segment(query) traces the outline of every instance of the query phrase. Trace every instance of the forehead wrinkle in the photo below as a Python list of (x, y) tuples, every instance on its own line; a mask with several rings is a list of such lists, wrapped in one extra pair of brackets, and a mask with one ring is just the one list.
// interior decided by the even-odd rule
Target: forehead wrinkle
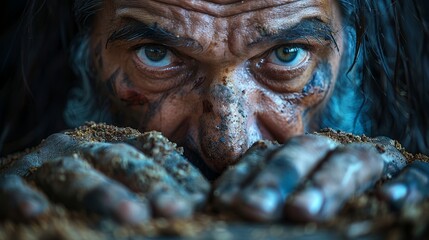
[[(239, 48), (231, 48), (231, 51), (235, 51), (237, 56), (241, 52), (252, 52), (254, 49), (271, 47), (272, 44), (278, 44), (278, 42), (264, 42), (256, 48), (254, 43), (259, 41), (264, 33), (270, 35), (282, 30), (292, 28), (301, 22), (307, 19), (317, 19), (321, 22), (334, 28), (331, 22), (331, 17), (321, 10), (320, 5), (312, 4), (305, 6), (299, 6), (292, 9), (288, 9), (284, 12), (283, 8), (276, 12), (270, 12), (270, 21), (266, 21), (263, 17), (250, 18), (244, 22), (239, 22), (239, 24), (234, 27), (230, 27), (233, 31), (229, 40), (230, 46), (234, 45), (238, 42), (242, 43)], [(249, 29), (252, 31), (245, 31), (246, 37), (244, 37), (242, 29)], [(301, 36), (305, 38), (309, 36)]]
[[(189, 32), (189, 28), (190, 24), (186, 21), (190, 18), (180, 14), (174, 14), (173, 11), (169, 13), (167, 17), (159, 14), (156, 9), (136, 8), (124, 8), (116, 10), (115, 18), (120, 19), (129, 19), (146, 24), (147, 25), (152, 25), (156, 24), (160, 28), (165, 30), (173, 35), (178, 38), (187, 39), (191, 40), (196, 43), (196, 47), (192, 48), (195, 49), (191, 52), (197, 54), (203, 52), (203, 49), (207, 47), (208, 43), (202, 38), (198, 36), (207, 36), (207, 32), (201, 31)], [(179, 21), (182, 24), (178, 24)]]
[[(267, 0), (263, 1), (259, 0), (234, 1), (232, 0), (228, 1), (228, 0), (223, 1), (221, 0), (214, 1), (190, 0), (151, 0), (149, 1), (144, 1), (144, 5), (153, 4), (158, 4), (168, 6), (172, 6), (180, 8), (191, 11), (202, 13), (213, 17), (222, 18), (230, 17), (238, 15), (265, 9), (270, 8), (274, 8), (279, 6), (286, 5), (291, 3), (312, 2), (312, 0)], [(116, 0), (120, 8), (142, 8), (143, 5), (141, 0)], [(317, 0), (314, 1), (318, 2)]]

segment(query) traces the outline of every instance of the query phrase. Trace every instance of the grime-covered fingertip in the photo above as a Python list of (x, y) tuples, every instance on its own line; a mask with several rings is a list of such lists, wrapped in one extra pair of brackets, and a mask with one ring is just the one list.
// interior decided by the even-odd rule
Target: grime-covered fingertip
[(14, 175), (5, 175), (0, 177), (0, 218), (9, 219), (17, 221), (26, 221), (35, 219), (49, 211), (49, 201), (43, 194), (26, 183), (21, 177)]
[(123, 224), (138, 224), (146, 221), (150, 219), (151, 215), (151, 213), (147, 205), (142, 202), (134, 200), (121, 200), (115, 207), (113, 211), (113, 217), (119, 222)]
[(387, 202), (391, 207), (397, 210), (401, 209), (403, 206), (407, 197), (409, 190), (407, 186), (398, 182), (390, 182), (392, 183), (387, 183), (382, 186), (377, 190), (377, 194), (380, 199)]
[(255, 190), (248, 190), (241, 193), (236, 199), (234, 203), (233, 207), (237, 209), (241, 215), (251, 220), (261, 222), (275, 221), (280, 219), (284, 200), (280, 193), (275, 189), (266, 187)]
[(169, 192), (163, 192), (159, 193), (151, 199), (151, 204), (154, 211), (154, 215), (158, 217), (162, 217), (171, 219), (176, 218), (189, 218), (193, 214), (194, 210), (194, 204), (190, 200), (185, 198), (177, 193)]
[(286, 219), (294, 221), (303, 222), (323, 220), (326, 216), (322, 216), (322, 212), (325, 202), (325, 198), (323, 194), (319, 189), (315, 188), (308, 188), (297, 193), (292, 196), (286, 203), (284, 209), (284, 215)]
[(24, 219), (28, 219), (29, 220), (34, 219), (42, 215), (47, 213), (49, 210), (49, 205), (46, 199), (27, 199), (26, 200), (20, 201), (17, 205), (20, 212), (20, 214)]

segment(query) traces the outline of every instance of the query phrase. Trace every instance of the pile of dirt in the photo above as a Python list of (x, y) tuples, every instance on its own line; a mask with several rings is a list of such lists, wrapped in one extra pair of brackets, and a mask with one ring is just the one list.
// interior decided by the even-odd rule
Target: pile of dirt
[[(361, 142), (364, 143), (369, 142), (370, 144), (373, 140), (373, 139), (364, 135), (355, 135), (337, 130), (329, 129), (331, 128), (326, 128), (314, 133), (314, 134), (328, 137), (334, 140), (343, 144), (353, 143), (357, 143)], [(420, 160), (422, 161), (429, 162), (429, 157), (423, 154), (417, 153), (418, 154), (413, 154), (407, 151), (398, 141), (394, 140), (392, 140), (395, 147), (397, 149), (404, 155), (408, 163), (410, 163), (416, 160)]]
[(135, 129), (129, 127), (123, 128), (103, 123), (88, 122), (88, 123), (73, 130), (64, 132), (66, 134), (80, 141), (99, 142), (120, 142), (125, 140), (128, 138), (132, 138), (140, 136), (142, 133)]

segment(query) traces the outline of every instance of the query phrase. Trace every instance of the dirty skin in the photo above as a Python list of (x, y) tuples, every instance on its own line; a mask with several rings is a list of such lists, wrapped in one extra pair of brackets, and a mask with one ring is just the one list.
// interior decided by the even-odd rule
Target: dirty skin
[[(320, 123), (316, 117), (326, 105), (344, 67), (342, 59), (345, 52), (353, 52), (352, 45), (343, 43), (345, 26), (341, 6), (334, 0), (234, 1), (230, 0), (200, 1), (153, 0), (149, 1), (103, 1), (99, 11), (94, 12), (89, 36), (91, 57), (94, 64), (94, 85), (103, 87), (103, 98), (107, 100), (114, 116), (113, 123), (120, 126), (129, 126), (142, 131), (156, 130), (163, 133), (143, 133), (131, 136), (125, 134), (114, 141), (97, 141), (102, 137), (116, 136), (113, 126), (96, 127), (90, 124), (85, 127), (93, 130), (94, 139), (79, 138), (79, 129), (73, 134), (60, 133), (47, 138), (38, 150), (14, 162), (1, 174), (25, 177), (31, 175), (39, 190), (30, 187), (23, 181), (11, 186), (8, 179), (0, 184), (0, 195), (14, 200), (25, 195), (34, 200), (34, 207), (25, 202), (17, 205), (6, 203), (20, 213), (22, 218), (31, 218), (49, 210), (40, 190), (49, 194), (49, 201), (65, 204), (71, 208), (90, 212), (125, 224), (143, 222), (155, 217), (178, 218), (189, 217), (206, 205), (210, 195), (219, 211), (233, 211), (248, 219), (267, 222), (283, 219), (306, 222), (331, 220), (350, 197), (370, 189), (378, 179), (394, 178), (405, 167), (403, 156), (393, 148), (388, 148), (389, 142), (360, 144), (340, 143), (327, 137), (304, 133)], [(387, 199), (396, 198), (397, 205), (422, 199), (424, 195), (406, 198), (400, 192), (417, 192), (428, 178), (424, 171), (413, 171), (418, 166), (412, 166), (381, 194)], [(201, 172), (213, 178), (220, 176), (212, 186)], [(167, 138), (177, 143), (177, 148), (169, 144)], [(420, 183), (412, 187), (410, 179)], [(100, 49), (100, 42), (107, 44)]]

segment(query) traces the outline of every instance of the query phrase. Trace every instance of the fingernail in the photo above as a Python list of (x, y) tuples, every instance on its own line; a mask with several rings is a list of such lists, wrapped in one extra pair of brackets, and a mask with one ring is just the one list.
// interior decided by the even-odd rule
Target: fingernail
[(107, 184), (102, 184), (92, 189), (85, 194), (82, 200), (82, 204), (87, 211), (96, 213), (106, 217), (112, 217), (116, 220), (122, 223), (128, 223), (132, 224), (140, 222), (149, 218), (150, 216), (150, 211), (147, 205), (136, 196), (121, 186), (116, 184), (105, 185)]
[(283, 205), (283, 200), (282, 200), (279, 192), (271, 188), (262, 188), (255, 190), (249, 190), (244, 193), (240, 202), (238, 206), (243, 214), (255, 220), (263, 221), (274, 220), (278, 219), (281, 215), (281, 209)]
[(385, 184), (382, 188), (382, 193), (387, 199), (388, 200), (399, 201), (405, 199), (407, 195), (408, 189), (404, 184), (396, 183), (393, 183), (389, 184)]
[(152, 200), (152, 204), (154, 207), (155, 212), (156, 210), (156, 215), (160, 217), (173, 218), (186, 218), (191, 216), (193, 212), (193, 205), (188, 201), (182, 197), (172, 193), (166, 192), (168, 193), (161, 193)]
[(36, 200), (33, 200), (29, 199), (31, 200), (26, 200), (19, 202), (18, 207), (19, 210), (22, 215), (25, 219), (31, 219), (36, 217), (46, 212), (47, 210), (47, 204), (43, 202), (40, 202)]
[(321, 212), (322, 208), (324, 204), (324, 197), (321, 191), (315, 188), (310, 188), (300, 192), (293, 196), (292, 200), (287, 203), (285, 207), (285, 213), (287, 217), (292, 219), (301, 221), (316, 220), (319, 216)]
[(144, 221), (150, 218), (150, 213), (148, 209), (142, 204), (138, 202), (126, 200), (123, 200), (119, 202), (114, 211), (114, 215), (115, 219), (122, 223), (132, 224), (136, 224)]
[(239, 188), (237, 187), (228, 187), (230, 188), (216, 189), (214, 193), (216, 198), (221, 204), (229, 206), (230, 205), (231, 205), (236, 196), (236, 195), (239, 191)]

